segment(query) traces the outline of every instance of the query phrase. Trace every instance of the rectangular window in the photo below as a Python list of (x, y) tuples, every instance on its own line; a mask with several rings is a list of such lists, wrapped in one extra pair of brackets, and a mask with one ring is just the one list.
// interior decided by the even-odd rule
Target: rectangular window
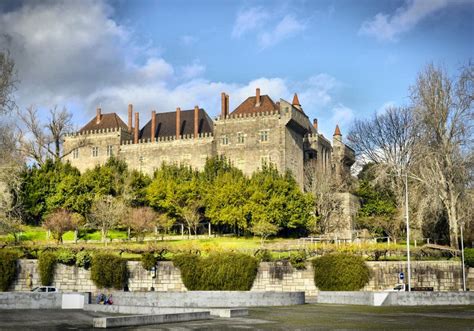
[(244, 144), (245, 142), (245, 136), (242, 132), (238, 132), (237, 134), (237, 138), (238, 144)]
[(221, 144), (224, 145), (228, 145), (229, 143), (228, 137), (226, 136), (222, 136), (221, 140)]
[(93, 146), (95, 147), (92, 147), (92, 157), (98, 157), (99, 153), (99, 148), (97, 146)]
[(112, 145), (108, 145), (107, 148), (107, 156), (109, 157), (113, 155), (113, 147)]
[(269, 134), (268, 130), (261, 130), (260, 133), (260, 142), (267, 142), (268, 140)]
[(79, 157), (79, 149), (77, 148), (73, 150), (73, 158), (76, 159)]

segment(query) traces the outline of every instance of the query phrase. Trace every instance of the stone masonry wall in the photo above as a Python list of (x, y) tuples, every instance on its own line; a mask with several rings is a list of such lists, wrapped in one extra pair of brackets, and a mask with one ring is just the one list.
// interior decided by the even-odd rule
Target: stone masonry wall
[[(313, 269), (309, 262), (305, 270), (294, 270), (289, 263), (281, 262), (262, 262), (259, 267), (258, 272), (251, 291), (304, 291), (308, 297), (317, 295), (318, 290), (314, 284)], [(434, 291), (459, 291), (462, 287), (461, 281), (462, 277), (459, 262), (443, 261), (418, 261), (412, 263), (412, 286), (425, 286), (434, 287)], [(158, 262), (156, 279), (152, 278), (150, 273), (142, 268), (140, 262), (130, 261), (128, 265), (130, 274), (129, 285), (130, 291), (148, 291), (152, 285), (156, 291), (188, 291), (181, 280), (180, 271), (170, 262)], [(58, 264), (55, 271), (54, 281), (52, 285), (64, 291), (82, 291), (96, 293), (100, 292), (90, 279), (90, 270)], [(372, 278), (368, 284), (363, 290), (372, 291), (390, 289), (398, 282), (398, 275), (400, 271), (406, 272), (404, 262), (367, 262), (372, 272)], [(29, 291), (27, 284), (28, 274), (32, 275), (32, 287), (40, 285), (36, 260), (19, 260), (19, 275), (12, 288), (15, 291)], [(474, 290), (474, 268), (466, 269), (467, 287)]]

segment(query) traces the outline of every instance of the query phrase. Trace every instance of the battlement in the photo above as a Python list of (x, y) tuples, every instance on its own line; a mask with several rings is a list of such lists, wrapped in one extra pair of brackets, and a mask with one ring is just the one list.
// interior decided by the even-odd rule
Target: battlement
[(171, 142), (186, 141), (195, 142), (201, 140), (209, 140), (209, 138), (213, 139), (213, 134), (209, 132), (207, 133), (201, 133), (197, 136), (199, 137), (194, 137), (194, 135), (190, 134), (180, 136), (179, 140), (176, 136), (172, 136), (160, 137), (156, 138), (152, 141), (150, 138), (146, 139), (139, 139), (137, 143), (138, 144), (134, 144), (133, 140), (126, 140), (121, 143), (122, 147), (124, 145), (151, 144), (153, 144), (165, 142)]
[(125, 130), (121, 129), (123, 128), (105, 128), (107, 129), (89, 130), (76, 132), (68, 133), (64, 136), (67, 137), (74, 137), (83, 136), (100, 134), (115, 133), (115, 132), (120, 133)]
[(231, 114), (224, 117), (222, 115), (220, 116), (215, 117), (215, 121), (231, 120), (235, 120), (247, 118), (266, 117), (279, 117), (281, 114), (279, 110), (274, 110), (276, 111), (264, 112), (247, 113), (241, 114)]

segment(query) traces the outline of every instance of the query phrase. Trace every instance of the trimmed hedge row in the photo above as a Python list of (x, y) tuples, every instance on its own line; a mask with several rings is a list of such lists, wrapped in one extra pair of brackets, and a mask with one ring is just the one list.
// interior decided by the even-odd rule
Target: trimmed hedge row
[(474, 248), (468, 248), (464, 249), (464, 259), (465, 265), (471, 268), (473, 268), (474, 266)]
[(98, 288), (108, 288), (123, 289), (127, 284), (129, 275), (127, 267), (127, 261), (118, 256), (110, 254), (95, 254), (92, 258), (91, 275), (91, 279)]
[(10, 287), (14, 281), (17, 275), (17, 261), (19, 257), (19, 253), (15, 251), (7, 250), (0, 250), (0, 291), (7, 291)]
[(315, 284), (320, 290), (327, 291), (357, 291), (364, 287), (368, 282), (370, 280), (371, 274), (370, 270), (362, 257), (348, 254), (329, 254), (313, 260), (314, 276)]
[(183, 282), (188, 290), (231, 291), (246, 291), (250, 290), (256, 277), (258, 268), (258, 260), (251, 256), (239, 253), (216, 253), (206, 257), (202, 257), (195, 255), (187, 254), (177, 255), (173, 260), (174, 265), (180, 269)]
[(40, 254), (38, 260), (38, 265), (40, 276), (40, 282), (43, 286), (47, 286), (51, 285), (54, 279), (54, 272), (57, 261), (57, 256), (54, 252), (45, 251)]

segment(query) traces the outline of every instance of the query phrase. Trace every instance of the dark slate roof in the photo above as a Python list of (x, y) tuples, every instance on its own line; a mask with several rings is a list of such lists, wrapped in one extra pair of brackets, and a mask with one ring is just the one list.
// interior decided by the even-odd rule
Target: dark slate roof
[(249, 97), (234, 110), (231, 114), (235, 115), (242, 114), (249, 114), (263, 112), (269, 112), (273, 111), (278, 110), (278, 107), (268, 95), (262, 95), (260, 99), (260, 106), (256, 107), (256, 96)]
[(127, 126), (116, 113), (109, 113), (105, 114), (101, 114), (101, 119), (99, 123), (96, 122), (96, 115), (83, 127), (78, 131), (80, 132), (96, 130), (105, 129), (116, 129), (121, 128), (124, 130), (128, 130)]
[[(156, 127), (155, 138), (163, 137), (176, 136), (176, 111), (171, 112), (161, 113), (156, 113)], [(181, 135), (194, 135), (194, 109), (189, 110), (181, 110)], [(198, 133), (213, 133), (213, 123), (211, 118), (207, 114), (204, 109), (199, 109), (198, 122), (199, 122)], [(140, 139), (151, 139), (151, 118), (140, 131)]]

